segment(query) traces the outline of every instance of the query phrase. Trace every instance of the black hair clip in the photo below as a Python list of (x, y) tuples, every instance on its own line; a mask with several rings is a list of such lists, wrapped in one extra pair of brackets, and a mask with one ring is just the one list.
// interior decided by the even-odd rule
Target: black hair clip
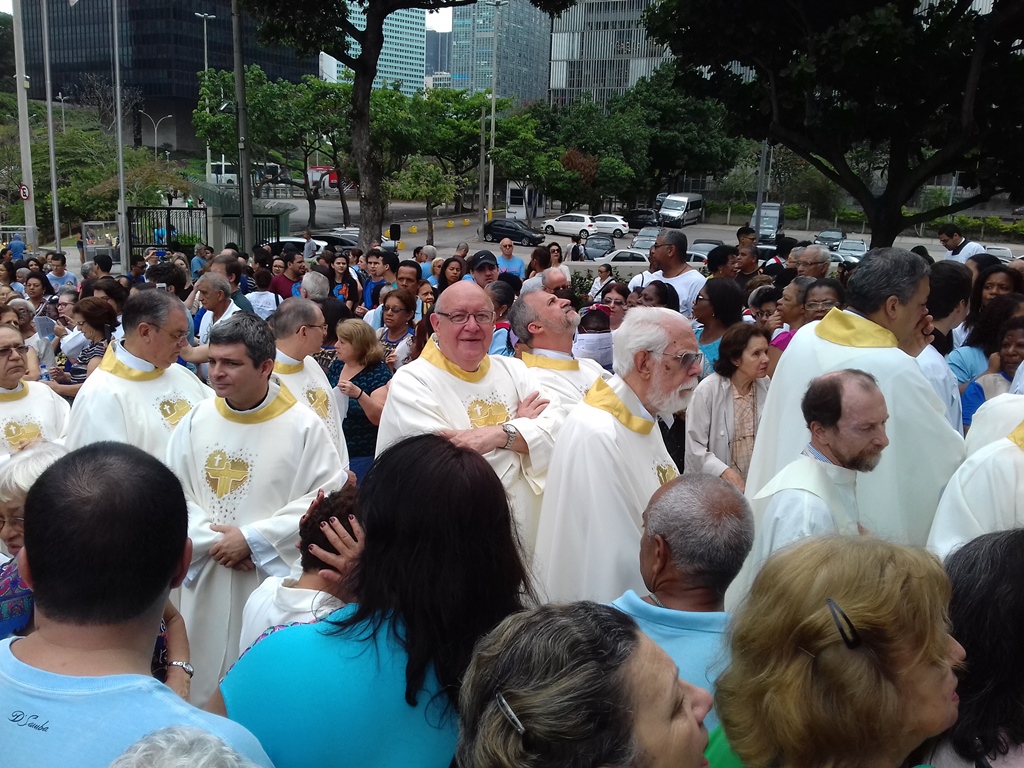
[(835, 624), (845, 645), (850, 649), (856, 649), (862, 644), (862, 640), (855, 626), (839, 605), (832, 598), (827, 598), (826, 603)]

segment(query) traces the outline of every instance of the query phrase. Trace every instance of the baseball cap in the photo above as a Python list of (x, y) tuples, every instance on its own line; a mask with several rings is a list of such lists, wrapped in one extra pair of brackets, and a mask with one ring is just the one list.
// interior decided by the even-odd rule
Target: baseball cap
[(482, 250), (475, 253), (467, 259), (467, 263), (471, 271), (475, 271), (487, 265), (497, 267), (497, 263), (495, 255), (490, 250)]

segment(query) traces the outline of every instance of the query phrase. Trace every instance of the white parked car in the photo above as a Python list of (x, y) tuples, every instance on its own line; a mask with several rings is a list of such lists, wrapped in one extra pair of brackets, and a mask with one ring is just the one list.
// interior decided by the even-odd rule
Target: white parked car
[(646, 252), (634, 249), (626, 248), (614, 250), (591, 262), (588, 264), (617, 263), (627, 262), (649, 264), (649, 257)]
[(843, 239), (839, 244), (837, 249), (837, 253), (843, 260), (847, 260), (851, 259), (857, 261), (869, 250), (864, 240)]
[(991, 255), (995, 256), (1004, 262), (1008, 262), (1014, 259), (1012, 251), (1010, 248), (1003, 246), (997, 246), (994, 245), (990, 246), (985, 246), (985, 251)]
[(543, 231), (548, 234), (559, 234), (572, 236), (577, 234), (584, 239), (598, 231), (594, 219), (590, 216), (582, 214), (565, 214), (556, 218), (545, 220), (543, 226)]
[(598, 232), (607, 233), (612, 234), (613, 237), (618, 238), (624, 237), (629, 231), (629, 226), (627, 221), (621, 216), (609, 214), (602, 214), (592, 217)]

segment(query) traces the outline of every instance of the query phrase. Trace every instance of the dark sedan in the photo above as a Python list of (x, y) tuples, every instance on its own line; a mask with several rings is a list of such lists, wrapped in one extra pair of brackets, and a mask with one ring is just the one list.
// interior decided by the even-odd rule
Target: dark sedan
[(588, 262), (600, 258), (618, 247), (613, 236), (599, 233), (591, 235), (587, 240), (582, 243), (585, 253), (585, 258)]
[(634, 209), (628, 211), (624, 216), (630, 228), (637, 230), (650, 226), (658, 226), (659, 220), (657, 212), (652, 209)]
[(521, 220), (507, 219), (495, 219), (484, 224), (484, 240), (491, 242), (498, 242), (506, 237), (524, 246), (536, 246), (542, 244), (545, 239), (544, 235), (529, 228)]

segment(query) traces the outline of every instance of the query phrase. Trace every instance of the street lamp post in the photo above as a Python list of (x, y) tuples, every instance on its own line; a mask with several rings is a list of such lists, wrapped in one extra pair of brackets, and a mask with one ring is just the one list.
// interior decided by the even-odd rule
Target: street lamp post
[(489, 168), (488, 174), (489, 178), (488, 189), (488, 209), (487, 220), (493, 219), (494, 197), (494, 167), (493, 154), (495, 147), (495, 136), (497, 69), (497, 49), (499, 10), (501, 6), (507, 4), (507, 0), (494, 0), (487, 4), (493, 6), (492, 19), (492, 74), (490, 114), (490, 138), (488, 162)]
[(61, 240), (61, 228), (59, 214), (59, 205), (57, 191), (57, 178), (55, 156), (52, 100), (53, 102), (48, 21), (48, 7), (47, 0), (42, 0), (40, 8), (42, 25), (45, 89), (49, 154), (52, 210), (55, 236), (55, 249), (58, 253), (62, 253)]
[(138, 110), (139, 113), (145, 116), (150, 120), (154, 130), (154, 160), (158, 161), (158, 132), (160, 123), (164, 120), (174, 116), (169, 114), (156, 120), (143, 110)]
[(127, 216), (127, 198), (124, 165), (124, 151), (122, 100), (122, 90), (120, 66), (120, 45), (119, 0), (111, 0), (112, 37), (115, 83), (115, 107), (119, 192), (117, 219), (118, 223), (118, 242), (120, 259), (122, 268), (127, 269), (129, 262), (129, 234)]
[[(204, 72), (208, 73), (209, 69), (207, 27), (208, 21), (218, 18), (214, 14), (200, 13), (196, 12), (194, 15), (203, 20), (204, 65)], [(209, 141), (206, 142), (206, 181), (209, 182), (212, 171), (211, 153)]]
[(59, 91), (56, 98), (61, 102), (61, 113), (62, 129), (62, 133), (66, 132), (65, 115), (65, 102), (69, 97), (62, 94), (63, 93)]
[(30, 85), (26, 69), (24, 38), (22, 22), (21, 0), (13, 0), (12, 7), (15, 59), (16, 67), (16, 97), (18, 110), (21, 168), (21, 182), (28, 193), (28, 199), (23, 200), (23, 205), (27, 245), (34, 250), (38, 245), (35, 203), (35, 191), (32, 171), (31, 148), (27, 91)]

